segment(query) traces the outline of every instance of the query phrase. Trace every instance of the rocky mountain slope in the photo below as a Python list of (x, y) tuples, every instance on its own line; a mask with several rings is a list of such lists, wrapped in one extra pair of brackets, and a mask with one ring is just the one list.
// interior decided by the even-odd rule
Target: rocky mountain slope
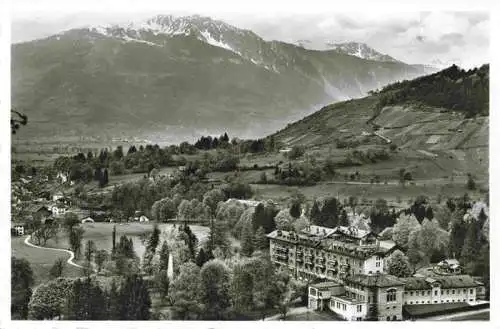
[(412, 78), (428, 72), (426, 67), (409, 65), (399, 62), (380, 62), (358, 58), (335, 50), (316, 51), (277, 41), (266, 41), (251, 31), (240, 29), (223, 22), (200, 16), (179, 17), (158, 16), (145, 21), (121, 25), (111, 25), (72, 30), (44, 39), (12, 45), (12, 104), (29, 115), (31, 124), (18, 138), (71, 135), (92, 136), (169, 136), (183, 134), (179, 129), (187, 131), (214, 131), (227, 130), (233, 135), (249, 137), (270, 133), (285, 122), (298, 119), (323, 104), (363, 96), (370, 90), (398, 80)]
[(377, 61), (384, 62), (399, 62), (399, 61), (388, 55), (380, 53), (367, 45), (363, 43), (351, 42), (346, 43), (341, 43), (337, 44), (333, 43), (327, 43), (327, 47), (340, 53), (358, 57), (364, 59)]

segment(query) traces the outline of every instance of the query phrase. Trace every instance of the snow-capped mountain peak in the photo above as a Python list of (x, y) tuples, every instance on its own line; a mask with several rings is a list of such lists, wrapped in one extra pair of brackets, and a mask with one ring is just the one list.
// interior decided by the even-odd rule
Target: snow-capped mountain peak
[[(197, 15), (176, 17), (171, 15), (159, 15), (148, 19), (140, 21), (104, 25), (93, 27), (88, 27), (90, 31), (97, 33), (106, 37), (111, 37), (120, 39), (124, 42), (139, 42), (148, 44), (154, 46), (163, 46), (167, 42), (169, 37), (182, 36), (193, 36), (206, 43), (214, 46), (229, 50), (237, 54), (242, 54), (237, 49), (234, 41), (237, 36), (245, 35), (248, 31), (242, 30), (223, 22), (206, 17)], [(158, 38), (163, 36), (164, 37), (159, 44)]]
[(337, 51), (337, 52), (369, 60), (389, 62), (398, 62), (397, 60), (388, 55), (381, 53), (370, 47), (366, 43), (350, 42), (345, 43), (326, 43), (327, 48)]

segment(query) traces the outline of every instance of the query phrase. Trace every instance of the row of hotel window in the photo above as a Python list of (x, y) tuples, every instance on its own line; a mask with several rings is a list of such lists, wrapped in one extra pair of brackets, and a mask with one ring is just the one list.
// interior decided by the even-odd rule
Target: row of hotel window
[[(409, 301), (405, 301), (405, 304), (424, 304), (428, 304), (432, 303), (428, 300), (426, 301), (420, 301), (422, 302), (417, 301), (413, 302), (414, 301), (407, 302)], [(466, 299), (460, 300), (459, 299), (455, 300), (453, 299), (451, 302), (453, 303), (457, 302), (457, 303), (461, 302), (465, 302), (467, 301)], [(470, 302), (474, 302), (474, 299), (469, 299)], [(440, 303), (445, 303), (445, 301), (443, 300), (441, 300)], [(446, 303), (450, 303), (450, 302), (450, 300), (446, 300)], [(438, 301), (436, 300), (434, 300), (434, 303), (438, 303)]]
[[(307, 252), (309, 256), (310, 255), (314, 255), (320, 257), (325, 257), (328, 259), (332, 259), (336, 260), (338, 256), (330, 254), (325, 254), (325, 252), (316, 250), (317, 249), (309, 249), (305, 250), (300, 247), (299, 247), (297, 251), (297, 253), (303, 252)], [(349, 256), (345, 258), (347, 265), (349, 262)], [(381, 257), (377, 255), (376, 258), (377, 261), (381, 260)], [(362, 266), (363, 262), (364, 261), (359, 261), (360, 266)], [(344, 260), (342, 256), (339, 257), (340, 261)], [(290, 249), (290, 252), (293, 256), (293, 253)], [(281, 246), (282, 248), (286, 248), (285, 246)]]
[[(346, 311), (347, 307), (346, 304), (339, 302), (335, 302), (335, 308), (341, 310)], [(359, 313), (363, 312), (362, 311), (362, 305), (357, 305), (356, 310)], [(331, 303), (333, 307), (334, 302), (332, 301)]]
[[(445, 295), (450, 294), (450, 289), (445, 290), (442, 291), (442, 295)], [(408, 292), (406, 290), (404, 294), (406, 295), (410, 294), (411, 297), (412, 295), (413, 297), (414, 293), (413, 291)], [(415, 297), (420, 295), (420, 291), (415, 291)], [(434, 293), (435, 296), (437, 296), (439, 292), (438, 290), (435, 290)], [(421, 296), (425, 296), (426, 291), (422, 291), (421, 294)], [(451, 292), (452, 295), (455, 294), (455, 289), (452, 289)], [(463, 289), (463, 294), (467, 293), (467, 289)], [(429, 289), (427, 292), (427, 296), (429, 296), (431, 292)], [(474, 294), (473, 289), (470, 289), (470, 294)], [(458, 288), (457, 290), (457, 294), (460, 294), (460, 290)]]

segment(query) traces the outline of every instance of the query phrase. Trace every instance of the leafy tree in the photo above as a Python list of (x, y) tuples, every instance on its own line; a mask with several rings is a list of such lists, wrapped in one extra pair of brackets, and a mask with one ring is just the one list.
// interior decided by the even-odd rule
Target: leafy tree
[(482, 242), (482, 235), (478, 221), (473, 221), (468, 223), (463, 246), (460, 254), (462, 258), (465, 262), (469, 262), (474, 260), (478, 258)]
[(50, 278), (53, 279), (57, 278), (62, 276), (65, 266), (65, 260), (61, 258), (58, 258), (54, 263), (52, 267), (49, 272)]
[(124, 235), (120, 237), (120, 240), (116, 248), (116, 255), (118, 256), (122, 256), (126, 258), (133, 258), (136, 256), (134, 251), (133, 242), (131, 238), (128, 238)]
[(181, 265), (179, 275), (175, 277), (170, 287), (170, 296), (172, 300), (172, 309), (174, 313), (174, 319), (184, 320), (193, 319), (198, 319), (202, 311), (202, 301), (201, 303), (203, 287), (200, 272), (200, 268), (193, 263), (189, 262)]
[(229, 270), (223, 262), (219, 260), (211, 260), (204, 264), (201, 270), (202, 295), (201, 300), (204, 305), (204, 319), (221, 320), (227, 318), (227, 311), (230, 306), (230, 297), (229, 293), (230, 285), (230, 275)]
[(260, 176), (259, 181), (261, 184), (266, 184), (268, 181), (266, 172), (262, 171), (264, 172), (261, 172)]
[(67, 297), (71, 291), (74, 280), (61, 277), (40, 285), (34, 292), (32, 297), (28, 305), (29, 312), (28, 315), (28, 319), (35, 320), (51, 320), (62, 315), (65, 309)]
[(304, 216), (302, 216), (296, 220), (293, 225), (294, 227), (295, 232), (298, 233), (300, 232), (310, 225), (309, 220)]
[(26, 319), (28, 316), (28, 306), (32, 293), (31, 287), (34, 282), (33, 272), (29, 263), (25, 258), (19, 259), (12, 256), (11, 263), (11, 313), (12, 319)]
[(168, 220), (176, 217), (177, 211), (177, 207), (173, 199), (167, 197), (157, 201), (152, 205), (151, 212), (153, 219), (164, 222)]
[(124, 155), (123, 151), (123, 147), (120, 145), (121, 146), (117, 146), (117, 147), (113, 152), (113, 157), (117, 160), (119, 160), (123, 159)]
[(475, 190), (476, 188), (476, 184), (471, 174), (468, 174), (467, 184), (466, 186), (468, 190)]
[(78, 227), (71, 230), (69, 237), (70, 246), (71, 250), (75, 253), (75, 258), (79, 258), (80, 254), (81, 254), (82, 242), (84, 232), (83, 228)]
[(236, 180), (224, 186), (223, 189), (227, 199), (231, 198), (242, 199), (248, 199), (252, 197), (254, 193), (254, 192), (249, 184)]
[(381, 198), (376, 200), (374, 205), (371, 210), (370, 215), (371, 223), (370, 221), (370, 226), (373, 231), (378, 232), (382, 231), (384, 228), (389, 227), (394, 225), (396, 221), (396, 217), (395, 213), (390, 213), (388, 208), (387, 201)]
[(216, 215), (217, 207), (219, 202), (225, 201), (226, 199), (225, 195), (223, 191), (219, 189), (214, 189), (205, 193), (203, 197), (203, 203), (208, 206), (213, 217), (217, 216)]
[(121, 304), (120, 297), (120, 293), (117, 280), (116, 278), (113, 278), (111, 282), (110, 287), (107, 293), (106, 305), (107, 313), (107, 320), (120, 320), (120, 302)]
[(237, 315), (246, 313), (252, 310), (253, 306), (253, 277), (251, 272), (248, 267), (248, 263), (242, 262), (244, 263), (238, 263), (233, 269), (233, 274), (231, 279), (230, 292), (231, 298), (233, 305), (233, 309)]
[(155, 276), (155, 284), (156, 288), (160, 295), (160, 300), (164, 301), (168, 295), (169, 291), (170, 280), (169, 277), (167, 270), (162, 270), (158, 272), (157, 272)]
[(349, 221), (347, 213), (345, 209), (344, 208), (341, 212), (339, 219), (339, 225), (342, 226), (349, 226)]
[(211, 250), (213, 252), (216, 248), (220, 248), (224, 256), (224, 257), (228, 257), (231, 251), (231, 243), (229, 237), (229, 230), (227, 224), (223, 222), (216, 222), (211, 225), (207, 243), (207, 250)]
[(459, 213), (458, 216), (453, 220), (451, 224), (450, 237), (448, 249), (449, 256), (454, 258), (456, 257), (458, 258), (461, 254), (467, 232), (467, 228), (466, 224), (463, 220), (463, 216)]
[(288, 271), (284, 270), (279, 270), (273, 277), (270, 294), (273, 306), (277, 309), (285, 320), (291, 304), (294, 293), (293, 288), (292, 279)]
[(452, 219), (452, 213), (446, 205), (438, 206), (436, 210), (435, 217), (439, 224), (442, 229), (448, 230)]
[(111, 255), (114, 256), (116, 251), (116, 225), (113, 225), (112, 236), (112, 248)]
[(120, 304), (120, 320), (148, 320), (150, 317), (151, 300), (146, 283), (140, 275), (131, 275), (126, 277), (124, 282), (120, 290), (119, 298)]
[(387, 260), (387, 265), (388, 273), (397, 277), (407, 277), (411, 276), (412, 272), (408, 258), (400, 251), (396, 249), (390, 256)]
[(159, 269), (160, 271), (164, 270), (167, 271), (168, 269), (169, 249), (169, 247), (167, 241), (164, 241), (160, 250), (159, 257)]
[(49, 223), (40, 225), (39, 226), (36, 230), (33, 231), (32, 236), (36, 243), (36, 244), (41, 245), (46, 245), (47, 241), (57, 236), (59, 229), (57, 225), (53, 224), (47, 224)]
[(82, 281), (78, 279), (74, 281), (67, 298), (67, 305), (65, 311), (65, 319), (72, 320), (102, 320), (106, 319), (106, 298), (105, 294), (98, 284), (89, 278), (87, 278)]
[(397, 245), (403, 248), (408, 248), (408, 244), (409, 238), (411, 232), (420, 228), (420, 225), (416, 219), (413, 215), (407, 215), (401, 214), (398, 219), (396, 223), (393, 228), (392, 233), (392, 240), (396, 242)]
[(320, 223), (321, 219), (321, 212), (319, 208), (319, 202), (316, 200), (314, 200), (311, 210), (311, 215), (310, 213), (311, 220), (313, 223), (318, 225)]
[(254, 250), (253, 231), (251, 226), (248, 222), (243, 228), (242, 232), (241, 247), (241, 253), (243, 256), (250, 257), (252, 254)]
[(196, 236), (192, 231), (189, 225), (185, 224), (179, 227), (180, 231), (181, 229), (181, 234), (178, 236), (185, 242), (189, 249), (190, 253), (190, 259), (194, 260), (196, 256), (196, 252), (198, 244), (198, 240)]
[(209, 259), (208, 258), (208, 256), (205, 252), (203, 248), (201, 248), (196, 257), (196, 258), (195, 262), (197, 266), (201, 268), (205, 262), (206, 263)]
[(85, 258), (88, 263), (90, 263), (94, 254), (95, 254), (96, 250), (95, 244), (92, 240), (88, 240), (85, 245)]
[(301, 205), (299, 203), (293, 202), (289, 211), (290, 215), (295, 218), (299, 218), (301, 214)]
[(79, 219), (78, 221), (78, 216), (72, 212), (66, 212), (64, 215), (64, 228), (68, 231), (66, 232), (71, 232), (71, 231), (74, 227), (80, 223)]
[(255, 231), (258, 227), (263, 227), (265, 232), (269, 233), (276, 229), (276, 225), (274, 219), (278, 212), (274, 205), (264, 205), (263, 203), (259, 203), (255, 208), (252, 223)]
[(294, 221), (288, 209), (283, 209), (275, 216), (274, 220), (276, 224), (276, 229), (280, 230), (289, 231), (293, 230), (293, 223)]
[(161, 231), (159, 228), (158, 224), (155, 223), (153, 227), (153, 231), (150, 236), (149, 240), (146, 247), (147, 249), (154, 253), (156, 250), (160, 240), (160, 235)]
[(98, 250), (95, 254), (94, 260), (97, 266), (97, 271), (99, 272), (102, 270), (103, 266), (104, 263), (108, 260), (109, 256), (106, 250)]
[(305, 148), (302, 146), (300, 146), (294, 145), (288, 153), (287, 155), (290, 160), (295, 160), (299, 158), (305, 154)]
[(254, 248), (257, 250), (265, 250), (269, 248), (268, 240), (264, 230), (262, 227), (259, 227), (255, 232)]

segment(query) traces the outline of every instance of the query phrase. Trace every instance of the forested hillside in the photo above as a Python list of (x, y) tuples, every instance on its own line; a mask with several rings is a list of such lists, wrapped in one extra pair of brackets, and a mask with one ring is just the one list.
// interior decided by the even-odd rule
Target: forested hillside
[(489, 65), (488, 64), (466, 71), (454, 65), (442, 71), (408, 81), (407, 80), (390, 84), (378, 91), (371, 93), (379, 95), (379, 101), (377, 105), (377, 110), (389, 105), (399, 105), (405, 103), (420, 103), (428, 106), (445, 108), (465, 113), (466, 117), (473, 117), (477, 115), (488, 115), (489, 101)]

